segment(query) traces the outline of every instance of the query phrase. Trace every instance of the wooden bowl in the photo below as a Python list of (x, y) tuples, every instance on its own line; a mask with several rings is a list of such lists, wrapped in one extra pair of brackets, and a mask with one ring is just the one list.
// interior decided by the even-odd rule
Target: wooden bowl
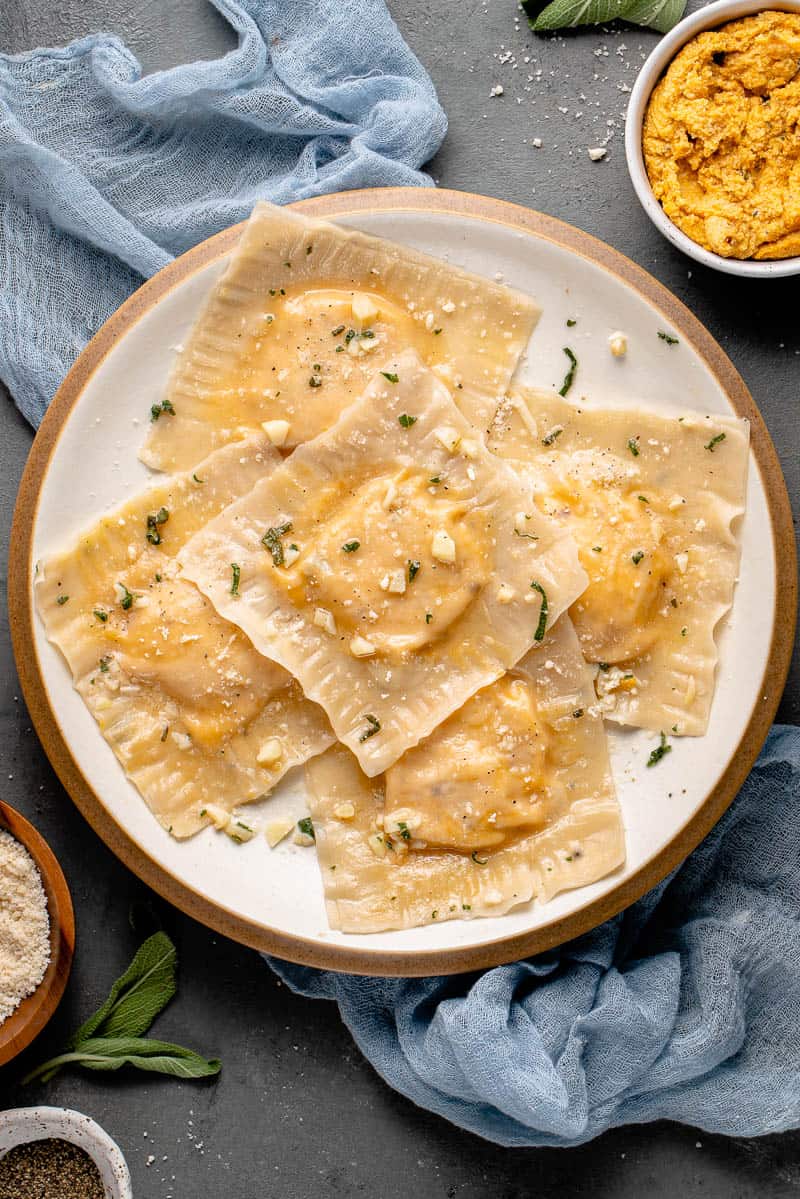
[(63, 994), (72, 964), (75, 935), (73, 906), (65, 877), (52, 851), (37, 830), (14, 808), (0, 801), (0, 828), (9, 832), (25, 847), (38, 868), (47, 900), (50, 926), (50, 958), (44, 977), (39, 985), (0, 1026), (0, 1065), (7, 1063), (31, 1043), (52, 1016)]

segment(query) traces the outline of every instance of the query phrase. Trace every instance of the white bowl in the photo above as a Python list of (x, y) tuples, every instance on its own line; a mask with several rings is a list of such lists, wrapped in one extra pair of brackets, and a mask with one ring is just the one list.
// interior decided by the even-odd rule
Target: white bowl
[(107, 1199), (132, 1199), (131, 1181), (127, 1165), (118, 1146), (93, 1119), (78, 1112), (61, 1108), (44, 1106), (10, 1110), (0, 1113), (0, 1159), (15, 1146), (33, 1141), (53, 1138), (65, 1140), (83, 1149), (96, 1164), (104, 1186)]
[(785, 259), (758, 261), (726, 258), (704, 249), (685, 234), (668, 218), (653, 192), (645, 168), (642, 146), (642, 130), (645, 111), (653, 89), (667, 67), (681, 48), (699, 33), (716, 28), (730, 21), (764, 11), (780, 11), (800, 13), (800, 0), (778, 0), (774, 3), (766, 3), (762, 0), (718, 0), (686, 17), (659, 42), (642, 67), (632, 91), (626, 117), (625, 146), (628, 169), (635, 191), (647, 214), (658, 229), (677, 248), (704, 265), (723, 272), (751, 278), (784, 277), (800, 273), (800, 255)]

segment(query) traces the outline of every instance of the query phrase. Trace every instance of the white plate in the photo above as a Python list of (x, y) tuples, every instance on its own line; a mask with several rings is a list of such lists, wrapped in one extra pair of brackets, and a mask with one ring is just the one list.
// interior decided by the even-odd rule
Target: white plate
[[(122, 770), (72, 685), (65, 663), (33, 617), (34, 668), (65, 745), (83, 779), (125, 837), (115, 838), (95, 811), (93, 823), (135, 869), (187, 910), (245, 941), (300, 960), (374, 972), (437, 972), (506, 959), (592, 926), (658, 880), (708, 829), (732, 796), (717, 797), (715, 815), (686, 829), (702, 810), (746, 736), (771, 653), (775, 621), (776, 547), (767, 489), (754, 459), (749, 476), (747, 512), (741, 528), (742, 564), (733, 611), (719, 628), (720, 666), (708, 733), (701, 739), (674, 739), (672, 752), (653, 771), (644, 768), (655, 738), (646, 732), (609, 731), (614, 771), (626, 829), (626, 867), (586, 888), (561, 894), (545, 906), (527, 905), (499, 918), (453, 921), (411, 930), (355, 936), (328, 929), (315, 853), (286, 843), (271, 851), (262, 836), (241, 847), (208, 829), (184, 844), (174, 841), (155, 821)], [(558, 387), (568, 364), (562, 346), (571, 345), (580, 365), (571, 395), (599, 403), (693, 407), (703, 412), (729, 414), (735, 410), (719, 378), (687, 338), (699, 331), (712, 347), (711, 339), (671, 297), (624, 259), (625, 271), (671, 303), (669, 316), (631, 283), (571, 248), (522, 227), (536, 216), (516, 217), (512, 207), (479, 200), (493, 219), (451, 210), (459, 203), (443, 193), (412, 193), (420, 210), (361, 210), (339, 218), (368, 232), (402, 242), (532, 294), (545, 309), (522, 369), (525, 382)], [(62, 401), (57, 418), (61, 430), (46, 462), (38, 464), (39, 501), (32, 530), (31, 561), (56, 549), (104, 510), (136, 493), (151, 476), (137, 458), (152, 403), (158, 400), (177, 345), (185, 339), (199, 308), (227, 258), (219, 258), (184, 276), (154, 304), (129, 317), (68, 411)], [(269, 800), (252, 806), (253, 815), (306, 812), (300, 771), (287, 778)], [(616, 360), (609, 352), (608, 335), (617, 328), (628, 334), (628, 357)], [(58, 728), (45, 733), (34, 709), (40, 733), (59, 770), (52, 742)], [(672, 347), (656, 336), (658, 330), (678, 331), (680, 344)], [(549, 235), (559, 236), (558, 225), (538, 216)], [(589, 253), (601, 244), (573, 233)], [(315, 201), (311, 211), (325, 211), (325, 201)], [(347, 196), (333, 198), (345, 208)]]

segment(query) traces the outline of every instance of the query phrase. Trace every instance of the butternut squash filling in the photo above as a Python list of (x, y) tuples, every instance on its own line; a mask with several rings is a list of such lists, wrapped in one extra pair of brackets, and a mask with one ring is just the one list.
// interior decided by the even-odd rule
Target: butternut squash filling
[(445, 482), (413, 470), (403, 469), (369, 478), (349, 490), (323, 494), (319, 505), (312, 501), (283, 538), (284, 567), (277, 574), (297, 606), (315, 605), (315, 620), (329, 632), (349, 638), (360, 635), (378, 655), (396, 656), (419, 650), (445, 633), (463, 615), (491, 574), (490, 546), (485, 521), (469, 501), (452, 498)]
[(468, 853), (501, 846), (517, 836), (545, 825), (548, 733), (538, 717), (534, 683), (529, 678), (510, 673), (475, 695), (418, 747), (410, 750), (386, 773), (384, 832), (398, 850), (437, 847)]
[(549, 490), (547, 496), (538, 497), (539, 508), (562, 519), (577, 543), (580, 560), (589, 577), (589, 586), (569, 610), (587, 661), (617, 663), (638, 659), (649, 650), (660, 635), (660, 626), (653, 618), (665, 601), (665, 589), (675, 565), (666, 547), (665, 528), (658, 512), (663, 500), (656, 493), (622, 492), (615, 486), (604, 487), (601, 481), (570, 482), (569, 476), (562, 484)]

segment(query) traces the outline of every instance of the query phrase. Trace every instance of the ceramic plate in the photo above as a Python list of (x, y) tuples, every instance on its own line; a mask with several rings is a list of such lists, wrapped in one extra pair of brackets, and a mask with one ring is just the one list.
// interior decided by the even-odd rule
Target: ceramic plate
[[(682, 305), (640, 269), (597, 241), (550, 218), (500, 202), (438, 190), (390, 190), (346, 194), (304, 202), (303, 209), (418, 248), (534, 295), (545, 310), (523, 366), (524, 381), (543, 386), (561, 385), (565, 368), (564, 344), (571, 344), (581, 363), (573, 393), (595, 402), (686, 406), (749, 417), (753, 434), (747, 512), (741, 528), (742, 565), (732, 614), (719, 630), (720, 667), (707, 736), (673, 741), (673, 752), (653, 771), (644, 766), (655, 739), (649, 733), (609, 731), (614, 771), (624, 815), (627, 843), (627, 866), (589, 887), (562, 894), (545, 906), (527, 905), (499, 918), (448, 922), (420, 929), (356, 936), (328, 930), (315, 854), (286, 842), (271, 852), (262, 836), (242, 847), (208, 829), (186, 843), (176, 843), (157, 823), (123, 773), (72, 685), (67, 668), (34, 614), (31, 585), (35, 561), (147, 483), (148, 471), (137, 459), (151, 403), (159, 399), (170, 364), (239, 234), (230, 229), (183, 256), (134, 295), (98, 333), (62, 385), (38, 436), (25, 474), (16, 513), (10, 588), (15, 646), (25, 695), (46, 750), (77, 805), (116, 853), (140, 876), (181, 908), (230, 936), (289, 959), (351, 971), (416, 974), (472, 969), (544, 949), (593, 927), (655, 884), (704, 836), (731, 800), (759, 749), (777, 705), (789, 660), (794, 577), (789, 509), (773, 447), (745, 386), (713, 339)], [(305, 813), (301, 772), (295, 772), (254, 814)], [(607, 337), (615, 329), (626, 331), (629, 349), (624, 361), (611, 357)], [(672, 347), (656, 336), (659, 329), (676, 334), (680, 344)]]

